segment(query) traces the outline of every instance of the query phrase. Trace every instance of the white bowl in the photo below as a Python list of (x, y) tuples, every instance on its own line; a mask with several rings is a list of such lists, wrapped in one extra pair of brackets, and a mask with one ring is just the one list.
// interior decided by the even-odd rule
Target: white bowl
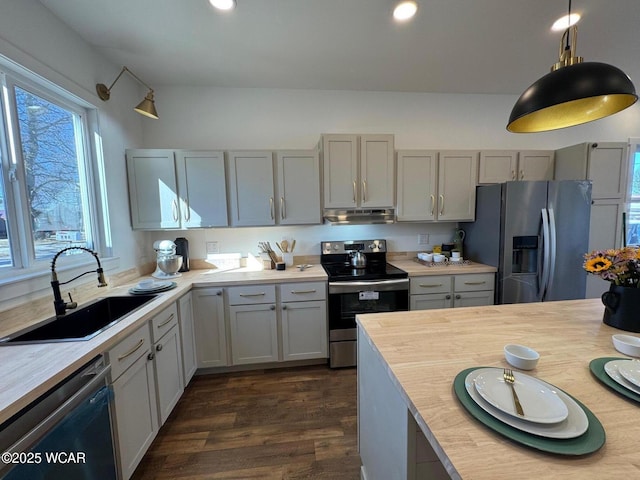
[(635, 357), (640, 357), (640, 338), (634, 336), (622, 334), (616, 334), (612, 335), (612, 339), (615, 349), (624, 354)]
[(526, 370), (531, 370), (535, 368), (540, 357), (539, 353), (529, 347), (515, 344), (509, 344), (504, 347), (505, 358), (509, 364), (519, 369)]
[(434, 254), (433, 257), (433, 262), (438, 263), (444, 262), (446, 257), (442, 254)]

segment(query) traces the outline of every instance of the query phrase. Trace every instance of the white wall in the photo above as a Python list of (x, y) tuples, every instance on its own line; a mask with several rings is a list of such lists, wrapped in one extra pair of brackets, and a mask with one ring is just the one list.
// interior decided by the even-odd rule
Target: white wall
[[(139, 146), (141, 142), (143, 117), (132, 110), (143, 95), (135, 81), (124, 78), (116, 86), (109, 102), (102, 102), (95, 93), (95, 83), (110, 84), (119, 72), (120, 66), (112, 64), (100, 56), (74, 32), (56, 18), (37, 0), (2, 0), (0, 4), (0, 55), (4, 63), (15, 62), (47, 80), (56, 84), (88, 104), (99, 107), (98, 123), (99, 129), (95, 134), (95, 141), (100, 142), (104, 153), (105, 171), (105, 181), (107, 185), (112, 254), (120, 260), (108, 263), (116, 271), (128, 269), (134, 266), (146, 244), (144, 234), (132, 232), (129, 219), (125, 161), (123, 152), (126, 148)], [(2, 287), (0, 297), (4, 303), (10, 296), (15, 301), (24, 300), (50, 291), (47, 278), (32, 277), (27, 280)]]
[[(277, 149), (314, 148), (322, 133), (393, 133), (396, 149), (434, 148), (440, 149), (554, 149), (587, 141), (626, 141), (628, 137), (640, 135), (640, 106), (636, 105), (618, 115), (589, 124), (553, 132), (534, 134), (510, 134), (505, 128), (511, 109), (518, 97), (511, 95), (453, 95), (412, 93), (213, 88), (177, 86), (160, 86), (155, 89), (160, 121), (143, 123), (143, 147), (213, 149)], [(155, 232), (149, 234), (148, 245), (157, 239), (173, 239), (182, 235), (190, 239), (190, 253), (193, 258), (205, 258), (206, 241), (218, 240), (221, 252), (257, 252), (257, 241), (278, 241), (284, 236), (297, 238), (299, 254), (318, 255), (320, 240), (386, 238), (392, 251), (412, 251), (425, 249), (417, 243), (417, 233), (431, 233), (430, 243), (449, 241), (456, 224), (444, 224), (400, 225), (363, 227), (335, 226), (244, 228), (191, 231)], [(154, 251), (148, 247), (147, 258), (153, 259)]]

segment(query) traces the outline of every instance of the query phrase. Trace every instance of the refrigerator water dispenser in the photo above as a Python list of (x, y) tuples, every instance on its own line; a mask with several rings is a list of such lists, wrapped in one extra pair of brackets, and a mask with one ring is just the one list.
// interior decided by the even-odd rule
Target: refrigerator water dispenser
[(513, 252), (512, 269), (512, 273), (537, 273), (538, 259), (538, 236), (514, 236), (512, 248)]

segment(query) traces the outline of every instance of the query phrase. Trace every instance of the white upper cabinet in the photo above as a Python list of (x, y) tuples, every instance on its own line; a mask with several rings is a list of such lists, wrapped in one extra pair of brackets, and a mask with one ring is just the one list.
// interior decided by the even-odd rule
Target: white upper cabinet
[(394, 204), (394, 135), (354, 135), (328, 134), (323, 136), (324, 198), (324, 208), (392, 208)]
[(478, 151), (449, 151), (439, 152), (423, 150), (399, 150), (398, 154), (397, 221), (452, 221), (475, 220), (475, 192), (478, 163)]
[(225, 171), (222, 152), (204, 151), (183, 151), (148, 149), (133, 149), (126, 152), (131, 218), (133, 229), (142, 229), (201, 228), (205, 227), (228, 226), (227, 213)]
[(438, 220), (459, 221), (464, 220), (473, 221), (475, 217), (475, 191), (477, 183), (478, 161), (478, 152), (472, 151), (447, 151), (439, 153), (438, 174), (438, 193), (437, 212)]
[(276, 203), (274, 187), (274, 172), (273, 153), (269, 151), (233, 151), (228, 153), (229, 188), (231, 211), (231, 225), (236, 226), (257, 226), (276, 225)]
[(397, 208), (396, 212), (398, 221), (431, 221), (436, 220), (437, 172), (438, 153), (435, 151), (419, 150), (398, 151), (397, 158)]
[(553, 180), (554, 151), (533, 151), (488, 150), (480, 152), (479, 169), (479, 176), (478, 183), (482, 184), (501, 183), (508, 181), (523, 180), (527, 181), (536, 180)]
[(178, 189), (181, 199), (182, 228), (198, 228), (224, 226), (228, 226), (226, 186), (224, 160), (223, 152), (199, 151), (187, 151), (179, 150), (175, 154), (178, 177)]
[(278, 199), (277, 203), (278, 213), (278, 223), (282, 225), (303, 224), (322, 224), (320, 190), (320, 170), (319, 155), (317, 150), (293, 150), (277, 152)]
[(555, 152), (556, 161), (555, 168), (555, 180), (588, 179), (593, 181), (592, 199), (617, 199), (624, 201), (625, 197), (628, 168), (627, 144), (622, 142), (602, 142), (593, 144), (585, 143), (560, 149)]

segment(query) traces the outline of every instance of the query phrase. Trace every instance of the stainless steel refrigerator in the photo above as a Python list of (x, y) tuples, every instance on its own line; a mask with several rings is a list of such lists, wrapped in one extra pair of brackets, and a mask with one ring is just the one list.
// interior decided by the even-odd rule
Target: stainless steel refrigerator
[(498, 184), (477, 187), (475, 222), (460, 223), (460, 227), (465, 231), (464, 246), (464, 256), (468, 259), (497, 267), (496, 303), (521, 303), (543, 301), (578, 299), (585, 297), (586, 273), (583, 269), (584, 254), (588, 247), (592, 186), (590, 181), (515, 181)]

